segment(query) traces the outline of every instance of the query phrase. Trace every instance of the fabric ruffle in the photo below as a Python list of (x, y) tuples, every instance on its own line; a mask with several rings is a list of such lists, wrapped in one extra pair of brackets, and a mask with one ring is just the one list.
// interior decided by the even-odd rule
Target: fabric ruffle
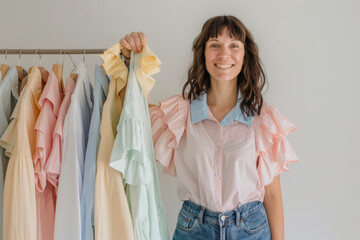
[(265, 102), (263, 104), (260, 115), (255, 117), (254, 120), (253, 125), (255, 133), (257, 157), (259, 155), (259, 160), (257, 170), (261, 185), (265, 186), (271, 183), (274, 177), (285, 171), (289, 171), (288, 164), (294, 162), (298, 162), (299, 160), (286, 137), (290, 133), (296, 129), (295, 125), (290, 122), (287, 118), (280, 114), (276, 108)]
[(120, 56), (121, 50), (123, 47), (118, 43), (116, 43), (104, 52), (104, 54), (99, 55), (103, 61), (102, 67), (105, 71), (107, 75), (111, 75), (112, 79), (116, 79), (117, 85), (117, 93), (118, 93), (126, 86), (128, 75), (128, 69), (123, 61)]
[(160, 106), (153, 106), (149, 108), (152, 128), (152, 132), (156, 159), (159, 162), (164, 166), (163, 171), (165, 173), (176, 177), (176, 171), (174, 163), (174, 149), (178, 148), (179, 142), (181, 137), (186, 134), (186, 123), (188, 111), (189, 106), (187, 101), (183, 99), (181, 95), (177, 95), (160, 102)]
[(146, 44), (143, 49), (141, 55), (140, 63), (139, 67), (136, 72), (137, 78), (145, 96), (146, 98), (153, 87), (155, 83), (155, 79), (154, 79), (150, 76), (152, 75), (159, 72), (160, 70), (161, 61), (157, 57), (149, 48)]
[(128, 119), (120, 123), (117, 128), (118, 134), (114, 143), (114, 146), (116, 146), (117, 150), (112, 152), (110, 159), (110, 166), (122, 173), (122, 176), (126, 183), (131, 185), (148, 184), (151, 178), (150, 166), (147, 164), (152, 161), (147, 159), (148, 155), (142, 144), (140, 140), (144, 135), (144, 124), (141, 120)]

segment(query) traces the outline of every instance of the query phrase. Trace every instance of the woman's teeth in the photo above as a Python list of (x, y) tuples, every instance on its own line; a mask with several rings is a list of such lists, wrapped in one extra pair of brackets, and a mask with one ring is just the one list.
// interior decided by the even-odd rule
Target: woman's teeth
[(218, 67), (224, 69), (226, 69), (232, 67), (232, 65), (225, 65), (219, 64), (215, 64), (217, 68)]

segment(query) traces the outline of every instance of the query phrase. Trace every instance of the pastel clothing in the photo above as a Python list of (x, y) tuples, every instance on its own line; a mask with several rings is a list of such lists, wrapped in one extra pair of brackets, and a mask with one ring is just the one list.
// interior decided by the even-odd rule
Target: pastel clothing
[[(130, 68), (128, 79), (123, 110), (117, 127), (118, 133), (116, 137), (110, 160), (110, 166), (121, 172), (127, 185), (126, 192), (128, 199), (134, 227), (135, 239), (140, 240), (156, 240), (160, 239), (164, 240), (169, 239), (166, 222), (164, 208), (161, 198), (157, 171), (154, 154), (149, 114), (148, 109), (148, 103), (145, 96), (149, 93), (154, 82), (151, 75), (160, 71), (160, 61), (146, 45), (140, 54), (131, 53)], [(148, 84), (150, 80), (153, 84)]]
[[(40, 112), (41, 108), (38, 103), (42, 90), (42, 74), (38, 67), (32, 67), (29, 72), (28, 81), (25, 87), (22, 91), (18, 102), (12, 114), (12, 121), (2, 137), (2, 143), (6, 142), (8, 152), (12, 153), (9, 162), (6, 174), (4, 188), (3, 235), (4, 239), (11, 240), (37, 240), (37, 235), (35, 181), (32, 157), (35, 153), (36, 145), (36, 133), (34, 129), (36, 121)], [(47, 79), (48, 73), (43, 69), (43, 79)]]
[(177, 95), (160, 102), (160, 106), (154, 106), (150, 108), (152, 124), (153, 137), (155, 146), (156, 158), (164, 167), (163, 172), (177, 177), (177, 189), (178, 197), (183, 201), (188, 200), (216, 212), (225, 212), (252, 201), (263, 201), (265, 192), (264, 187), (272, 182), (273, 178), (284, 171), (289, 171), (288, 164), (299, 161), (286, 137), (289, 133), (295, 130), (295, 126), (267, 102), (263, 103), (260, 115), (245, 117), (239, 109), (241, 95), (237, 104), (224, 118), (219, 124), (207, 106), (205, 93), (195, 100), (190, 103), (181, 96)]
[(36, 151), (33, 159), (34, 164), (36, 195), (37, 211), (37, 232), (38, 240), (52, 240), (54, 235), (54, 223), (55, 217), (56, 195), (54, 185), (47, 184), (47, 179), (45, 167), (52, 148), (53, 137), (53, 133), (62, 99), (60, 91), (59, 82), (54, 72), (51, 72), (38, 103), (41, 107), (41, 111), (36, 122), (35, 129), (37, 137), (36, 140)]
[(109, 84), (109, 80), (104, 71), (101, 67), (95, 64), (95, 78), (94, 101), (94, 105), (90, 123), (89, 138), (86, 150), (85, 160), (84, 175), (84, 180), (82, 192), (81, 197), (81, 208), (82, 238), (83, 240), (87, 240), (92, 239), (94, 222), (94, 187), (95, 183), (96, 161), (100, 139), (100, 128), (101, 114), (106, 97), (108, 92)]
[(66, 79), (65, 87), (64, 98), (63, 98), (58, 114), (55, 126), (52, 137), (53, 138), (51, 152), (44, 168), (46, 173), (46, 177), (48, 182), (49, 183), (54, 186), (55, 192), (57, 194), (59, 178), (61, 170), (62, 149), (63, 143), (63, 127), (65, 118), (69, 107), (71, 102), (71, 97), (75, 87), (75, 81), (70, 77)]
[[(1, 137), (0, 142), (0, 146), (4, 149), (4, 153), (9, 159), (14, 149), (15, 140), (17, 135), (12, 133), (13, 130), (16, 125), (17, 119), (13, 124), (14, 117), (13, 119), (14, 112), (16, 108), (20, 108), (21, 103), (20, 98), (20, 85), (21, 81), (20, 78), (23, 77), (23, 80), (28, 78), (27, 75), (28, 74), (23, 68), (20, 73), (17, 68), (22, 68), (17, 66), (13, 66), (13, 71), (11, 76), (11, 105), (10, 105), (12, 110), (10, 118), (10, 122), (9, 120), (8, 125), (9, 131), (6, 127), (6, 130)], [(17, 77), (15, 80), (15, 73)], [(19, 76), (19, 72), (21, 75), (23, 76)], [(30, 67), (29, 72), (31, 69)]]
[(54, 240), (58, 240), (77, 240), (81, 239), (81, 211), (80, 200), (83, 182), (84, 166), (86, 147), (88, 140), (88, 136), (93, 105), (93, 90), (85, 64), (81, 61), (73, 73), (78, 74), (76, 85), (73, 93), (71, 97), (71, 103), (64, 121), (62, 159), (61, 166), (61, 172), (59, 180), (55, 220)]
[(94, 206), (95, 239), (106, 239), (129, 240), (134, 239), (133, 228), (129, 208), (124, 189), (121, 173), (110, 167), (109, 162), (112, 149), (117, 132), (116, 127), (119, 121), (122, 110), (123, 102), (125, 94), (125, 88), (127, 80), (128, 70), (125, 64), (121, 59), (120, 55), (121, 45), (118, 43), (108, 49), (100, 56), (103, 61), (102, 66), (107, 75), (111, 75), (108, 94), (103, 107), (100, 126), (100, 133), (101, 137), (98, 151), (95, 183)]
[[(18, 78), (17, 70), (15, 66), (14, 66), (10, 68), (10, 69), (0, 83), (0, 138), (7, 128), (9, 124), (11, 115), (17, 102), (19, 96), (17, 91), (13, 92), (11, 87), (16, 84), (17, 86)], [(2, 220), (3, 212), (3, 190), (6, 171), (9, 159), (5, 154), (5, 149), (0, 146), (0, 217), (0, 240), (3, 239), (3, 224)]]
[[(1, 137), (9, 125), (11, 119), (10, 118), (13, 111), (18, 101), (19, 95), (17, 90), (18, 82), (18, 75), (17, 71), (16, 66), (12, 66), (9, 70), (6, 75), (0, 83), (0, 100), (1, 98), (0, 107), (0, 137)], [(6, 142), (2, 142), (2, 144), (0, 139), (0, 177), (1, 185), (0, 183), (1, 190), (1, 194), (3, 193), (2, 189), (9, 157), (5, 155), (5, 152)], [(0, 207), (2, 210), (2, 203)]]

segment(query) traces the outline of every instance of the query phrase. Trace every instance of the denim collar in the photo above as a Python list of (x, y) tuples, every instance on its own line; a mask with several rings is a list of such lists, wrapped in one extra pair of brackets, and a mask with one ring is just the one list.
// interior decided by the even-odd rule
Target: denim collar
[[(194, 124), (208, 118), (208, 112), (207, 99), (206, 101), (207, 96), (205, 92), (204, 94), (200, 95), (198, 99), (194, 100), (191, 101), (190, 108), (191, 121), (193, 125)], [(252, 126), (254, 116), (244, 116), (241, 111), (239, 106), (241, 101), (241, 94), (239, 91), (238, 96), (238, 100), (236, 106), (221, 120), (220, 125), (222, 126), (226, 126), (230, 124), (235, 120), (239, 122), (243, 123), (249, 126)]]

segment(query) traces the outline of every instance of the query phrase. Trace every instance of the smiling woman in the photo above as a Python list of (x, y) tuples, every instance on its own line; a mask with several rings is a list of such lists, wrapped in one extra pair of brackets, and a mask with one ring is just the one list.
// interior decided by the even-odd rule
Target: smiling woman
[[(218, 16), (210, 19), (205, 23), (200, 34), (193, 43), (193, 63), (188, 72), (188, 79), (183, 88), (182, 95), (176, 95), (160, 102), (159, 106), (153, 105), (149, 108), (156, 159), (164, 166), (163, 172), (178, 178), (178, 197), (184, 202), (178, 216), (177, 226), (173, 236), (174, 240), (195, 239), (239, 239), (284, 240), (283, 210), (279, 174), (284, 171), (289, 171), (288, 164), (299, 160), (285, 137), (296, 127), (268, 103), (264, 101), (261, 93), (266, 81), (258, 54), (258, 49), (251, 34), (240, 20), (233, 16)], [(146, 43), (146, 34), (133, 32), (120, 40), (120, 44), (124, 47), (122, 53), (129, 63), (130, 51), (141, 52)]]
[(231, 37), (227, 28), (223, 28), (221, 35), (216, 38), (211, 38), (207, 41), (205, 50), (206, 68), (210, 75), (211, 76), (210, 81), (234, 81), (234, 82), (236, 88), (237, 77), (240, 72), (242, 68), (244, 55), (245, 55), (244, 44), (239, 40), (235, 39)]

